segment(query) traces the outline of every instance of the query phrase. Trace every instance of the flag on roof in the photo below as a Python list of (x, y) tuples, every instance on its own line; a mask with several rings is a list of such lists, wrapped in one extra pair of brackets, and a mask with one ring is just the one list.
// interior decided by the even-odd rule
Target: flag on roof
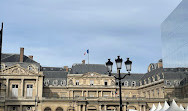
[(87, 50), (84, 54), (84, 55), (89, 54), (89, 49), (87, 49)]

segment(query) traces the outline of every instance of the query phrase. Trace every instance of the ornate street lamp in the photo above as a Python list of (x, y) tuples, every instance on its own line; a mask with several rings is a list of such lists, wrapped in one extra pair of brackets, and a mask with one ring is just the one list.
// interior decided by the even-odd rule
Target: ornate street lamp
[(112, 68), (113, 64), (114, 63), (110, 61), (110, 60), (109, 58), (107, 63), (106, 61), (106, 65), (109, 73), (109, 76), (111, 76)]
[(122, 63), (123, 59), (122, 58), (121, 59), (119, 55), (117, 59), (115, 59), (115, 60), (118, 71), (119, 70), (122, 68)]
[[(115, 60), (118, 72), (119, 77), (114, 76), (116, 80), (117, 79), (119, 82), (119, 90), (120, 104), (120, 111), (124, 111), (122, 109), (122, 100), (121, 87), (122, 85), (121, 80), (123, 79), (128, 75), (130, 75), (131, 68), (132, 64), (132, 60), (131, 62), (128, 57), (127, 60), (125, 63), (126, 69), (128, 72), (128, 74), (125, 74), (124, 77), (121, 77), (120, 69), (122, 68), (122, 64), (123, 60), (122, 57), (121, 59), (119, 55), (117, 59), (115, 59)], [(106, 65), (108, 69), (109, 75), (110, 76), (111, 76), (112, 68), (113, 64), (110, 60), (109, 58), (107, 63), (106, 61)]]
[(128, 57), (127, 60), (125, 63), (126, 69), (128, 72), (129, 73), (130, 73), (132, 65), (132, 61), (128, 60), (130, 59)]

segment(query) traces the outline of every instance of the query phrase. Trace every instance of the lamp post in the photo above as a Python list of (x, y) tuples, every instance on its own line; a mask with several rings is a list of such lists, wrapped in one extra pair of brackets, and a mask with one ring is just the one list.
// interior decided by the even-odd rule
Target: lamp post
[[(126, 69), (128, 72), (128, 74), (125, 74), (122, 78), (121, 76), (120, 69), (121, 71), (123, 59), (122, 58), (121, 59), (119, 55), (117, 59), (115, 59), (115, 60), (117, 68), (117, 71), (119, 76), (118, 77), (114, 76), (115, 78), (115, 79), (119, 80), (119, 90), (120, 104), (120, 111), (122, 111), (122, 101), (121, 86), (122, 85), (121, 80), (123, 79), (128, 75), (130, 75), (131, 67), (132, 63), (133, 62), (128, 59), (130, 58), (127, 58), (127, 61), (125, 63)], [(113, 64), (114, 63), (110, 61), (110, 60), (109, 58), (107, 63), (106, 61), (106, 65), (108, 69), (109, 75), (110, 76), (111, 76), (112, 68)]]

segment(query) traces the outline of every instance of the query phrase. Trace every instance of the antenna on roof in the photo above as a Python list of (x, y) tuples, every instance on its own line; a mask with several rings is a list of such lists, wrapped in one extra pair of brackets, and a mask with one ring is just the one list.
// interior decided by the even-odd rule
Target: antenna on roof
[(1, 52), (0, 57), (0, 73), (1, 71), (1, 61), (2, 49), (2, 43), (3, 31), (3, 23), (2, 21), (2, 26), (0, 32), (0, 54)]

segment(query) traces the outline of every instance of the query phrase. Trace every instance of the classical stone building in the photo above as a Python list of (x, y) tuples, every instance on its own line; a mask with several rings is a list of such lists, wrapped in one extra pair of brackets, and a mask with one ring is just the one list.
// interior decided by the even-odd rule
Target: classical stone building
[[(105, 65), (99, 64), (85, 64), (84, 60), (81, 64), (73, 64), (72, 68), (64, 67), (43, 67), (37, 62), (33, 60), (33, 56), (24, 56), (24, 48), (20, 48), (20, 54), (2, 54), (2, 60), (0, 78), (0, 111), (106, 111), (104, 110), (119, 111), (119, 92), (118, 81), (116, 81), (113, 75), (117, 76), (114, 72), (111, 77), (108, 74)], [(130, 76), (126, 76), (122, 81), (122, 88), (123, 110), (124, 111), (128, 109), (133, 109), (141, 111), (147, 111), (152, 107), (152, 103), (153, 104), (157, 105), (159, 101), (163, 104), (165, 100), (171, 102), (174, 98), (178, 104), (182, 104), (185, 108), (188, 102), (188, 75), (188, 69), (184, 68), (162, 68), (162, 60), (160, 60), (156, 63), (153, 63), (149, 65), (147, 73), (143, 74), (131, 74)], [(121, 74), (124, 75), (125, 73)]]

